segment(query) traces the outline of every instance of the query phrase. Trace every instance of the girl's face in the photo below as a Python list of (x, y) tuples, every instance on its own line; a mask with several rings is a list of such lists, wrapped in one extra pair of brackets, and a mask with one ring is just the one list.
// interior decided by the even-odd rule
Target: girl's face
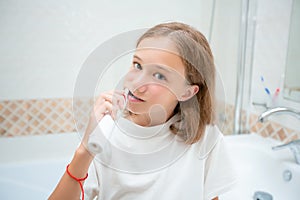
[(162, 37), (156, 38), (147, 38), (141, 41), (133, 57), (132, 65), (124, 80), (124, 87), (129, 89), (127, 108), (133, 115), (131, 116), (139, 116), (144, 121), (137, 123), (145, 126), (150, 125), (154, 125), (162, 123), (172, 116), (174, 109), (179, 101), (184, 101), (192, 97), (198, 91), (198, 87), (188, 85), (185, 76), (185, 67), (172, 42), (166, 38)]

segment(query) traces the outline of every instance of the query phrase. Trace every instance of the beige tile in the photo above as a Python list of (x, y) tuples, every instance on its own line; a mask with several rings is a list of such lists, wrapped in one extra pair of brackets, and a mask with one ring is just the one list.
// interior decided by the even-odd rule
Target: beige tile
[(6, 130), (4, 128), (0, 127), (0, 136), (2, 137), (6, 135)]
[(288, 143), (294, 140), (300, 139), (299, 135), (300, 137), (300, 135), (296, 133), (293, 133), (295, 134), (291, 134), (288, 138), (285, 138), (287, 139), (283, 142)]
[(9, 108), (12, 110), (17, 110), (15, 109), (19, 106), (17, 106), (18, 101), (14, 101), (9, 104)]
[[(39, 100), (35, 100), (30, 102), (30, 115), (32, 116), (32, 120), (30, 120), (30, 130), (35, 134), (53, 133), (62, 132), (72, 132), (72, 124), (74, 128), (74, 122), (70, 119), (65, 118), (65, 116), (71, 116), (70, 112), (72, 112), (71, 107), (71, 101), (63, 99), (43, 99)], [(66, 126), (63, 124), (69, 124), (68, 128), (71, 128), (68, 130), (65, 129)]]
[(11, 115), (11, 111), (7, 109), (4, 109), (3, 116), (7, 116), (6, 117)]
[(4, 118), (3, 116), (0, 116), (0, 123), (3, 123), (5, 119)]
[(271, 123), (269, 123), (266, 128), (266, 131), (270, 134), (271, 134), (275, 131), (274, 130)]
[(1, 105), (1, 109), (0, 113), (1, 117), (2, 120), (0, 124), (2, 136), (15, 135), (17, 135), (26, 134), (27, 128), (27, 123), (26, 108), (26, 104), (24, 101), (18, 100), (13, 100), (11, 101), (3, 101), (0, 103)]
[(251, 127), (250, 126), (250, 131), (253, 132), (257, 132), (258, 130), (257, 126), (255, 125)]
[(285, 132), (283, 128), (281, 128), (278, 132), (277, 130), (277, 134), (280, 140), (283, 141), (287, 138), (286, 132)]

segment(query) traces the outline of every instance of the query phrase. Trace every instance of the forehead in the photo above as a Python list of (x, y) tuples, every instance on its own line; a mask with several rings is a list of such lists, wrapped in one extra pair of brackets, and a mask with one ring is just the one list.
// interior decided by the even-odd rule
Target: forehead
[(174, 70), (178, 73), (182, 75), (186, 74), (185, 73), (185, 68), (177, 49), (172, 41), (165, 37), (157, 37), (153, 38), (146, 38), (141, 41), (137, 47), (135, 54), (137, 57), (141, 58), (141, 59), (143, 63), (141, 64), (156, 64), (161, 66), (165, 66)]

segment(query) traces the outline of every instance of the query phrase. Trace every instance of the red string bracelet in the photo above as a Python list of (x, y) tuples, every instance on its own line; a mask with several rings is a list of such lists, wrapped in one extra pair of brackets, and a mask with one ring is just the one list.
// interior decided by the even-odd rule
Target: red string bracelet
[(69, 171), (69, 165), (71, 164), (68, 164), (66, 168), (66, 171), (70, 177), (78, 182), (80, 186), (82, 195), (82, 200), (84, 200), (84, 191), (83, 186), (81, 181), (83, 181), (87, 179), (88, 175), (88, 172), (84, 178), (78, 178), (72, 175)]

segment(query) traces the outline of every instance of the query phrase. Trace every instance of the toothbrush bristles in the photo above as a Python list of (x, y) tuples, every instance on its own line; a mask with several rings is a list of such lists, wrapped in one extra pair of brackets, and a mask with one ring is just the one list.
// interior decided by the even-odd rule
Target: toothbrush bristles
[(123, 110), (126, 108), (128, 100), (129, 89), (127, 88), (125, 88), (124, 92), (124, 96), (125, 98)]

